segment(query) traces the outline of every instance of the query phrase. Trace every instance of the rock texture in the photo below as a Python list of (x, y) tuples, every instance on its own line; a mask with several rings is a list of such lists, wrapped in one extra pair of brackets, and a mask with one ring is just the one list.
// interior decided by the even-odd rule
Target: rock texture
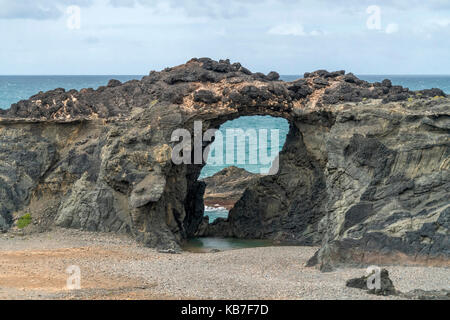
[[(379, 288), (376, 288), (375, 281), (369, 278), (374, 276), (375, 271), (372, 274), (348, 280), (346, 284), (347, 287), (356, 288), (364, 290), (367, 290), (369, 294), (381, 295), (385, 296), (394, 295), (398, 295), (399, 293), (395, 288), (393, 283), (389, 276), (389, 272), (385, 269), (381, 269), (379, 276), (380, 276), (379, 283)], [(368, 283), (372, 280), (373, 289), (368, 289)]]
[(208, 206), (214, 206), (218, 205), (226, 208), (231, 209), (240, 198), (247, 188), (261, 178), (261, 175), (249, 172), (244, 169), (233, 166), (231, 166), (220, 171), (213, 175), (213, 176), (202, 179), (206, 186), (204, 197), (204, 203)]
[(305, 74), (304, 78), (291, 82), (279, 81), (275, 71), (267, 75), (251, 72), (239, 64), (202, 58), (192, 60), (183, 65), (151, 73), (142, 79), (123, 83), (112, 79), (105, 88), (66, 91), (62, 89), (41, 93), (12, 105), (10, 109), (0, 111), (0, 228), (7, 229), (13, 222), (13, 218), (26, 212), (31, 214), (34, 222), (44, 226), (58, 225), (73, 228), (130, 233), (146, 245), (176, 252), (183, 240), (193, 235), (202, 221), (204, 182), (197, 181), (203, 164), (175, 165), (170, 158), (176, 142), (170, 141), (173, 131), (182, 127), (193, 133), (194, 121), (202, 120), (204, 130), (216, 128), (228, 120), (250, 115), (268, 115), (286, 118), (290, 123), (290, 132), (280, 156), (280, 171), (275, 175), (263, 177), (245, 191), (230, 213), (229, 219), (210, 226), (210, 234), (252, 238), (268, 238), (305, 244), (322, 244), (322, 248), (310, 261), (326, 270), (342, 263), (370, 263), (393, 262), (449, 265), (450, 248), (449, 231), (449, 159), (450, 101), (440, 89), (433, 89), (416, 92), (392, 84), (389, 80), (371, 84), (343, 71), (329, 72), (322, 70)]
[[(390, 279), (388, 270), (381, 268), (379, 276), (379, 287), (376, 286), (375, 271), (368, 275), (363, 276), (359, 278), (347, 279), (346, 286), (351, 288), (355, 288), (367, 291), (366, 293), (383, 296), (398, 296), (405, 299), (422, 300), (450, 300), (450, 291), (446, 289), (425, 291), (427, 290), (418, 289), (412, 290), (404, 293), (396, 289), (392, 280)], [(369, 289), (367, 284), (371, 284), (374, 288)]]

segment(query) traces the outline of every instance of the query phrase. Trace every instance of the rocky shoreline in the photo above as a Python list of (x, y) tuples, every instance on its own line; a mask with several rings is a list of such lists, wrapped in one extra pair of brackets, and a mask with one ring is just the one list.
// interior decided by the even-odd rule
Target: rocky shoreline
[(450, 206), (448, 202), (450, 187), (450, 99), (439, 89), (414, 91), (394, 85), (388, 80), (378, 83), (369, 83), (343, 71), (329, 72), (322, 70), (305, 74), (304, 78), (291, 82), (280, 81), (276, 71), (267, 75), (251, 72), (240, 64), (203, 58), (191, 60), (183, 65), (151, 73), (143, 78), (124, 83), (114, 80), (97, 89), (70, 90), (58, 89), (35, 95), (0, 112), (0, 229), (7, 231), (23, 217), (30, 217), (31, 223), (24, 232), (44, 231), (56, 225), (67, 228), (127, 234), (149, 247), (180, 252), (180, 243), (196, 234), (203, 219), (205, 182), (198, 180), (203, 164), (173, 164), (171, 157), (175, 144), (170, 138), (175, 129), (184, 128), (193, 134), (194, 121), (202, 121), (203, 130), (216, 129), (225, 122), (242, 116), (267, 115), (285, 118), (290, 124), (290, 131), (280, 157), (280, 171), (275, 175), (259, 178), (247, 188), (231, 210), (229, 218), (208, 226), (208, 233), (213, 235), (276, 240), (321, 247), (309, 262), (327, 272), (341, 265), (391, 262), (412, 264), (449, 266), (450, 249), (449, 228)]

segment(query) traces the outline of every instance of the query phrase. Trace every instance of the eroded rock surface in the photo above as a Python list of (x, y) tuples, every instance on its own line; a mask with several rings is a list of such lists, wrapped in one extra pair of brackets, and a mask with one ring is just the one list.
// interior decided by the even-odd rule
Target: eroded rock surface
[(449, 159), (450, 101), (440, 89), (433, 89), (416, 92), (394, 85), (388, 80), (378, 83), (369, 83), (343, 71), (333, 72), (319, 70), (293, 82), (279, 81), (275, 72), (269, 74), (253, 73), (239, 64), (202, 58), (194, 59), (183, 65), (151, 73), (144, 78), (123, 83), (115, 81), (97, 89), (70, 90), (56, 89), (13, 104), (9, 110), (0, 110), (0, 228), (7, 229), (13, 224), (13, 219), (25, 212), (32, 214), (34, 223), (48, 227), (57, 224), (65, 227), (130, 233), (148, 246), (176, 252), (187, 237), (194, 235), (203, 218), (205, 183), (198, 180), (203, 164), (173, 164), (171, 157), (176, 142), (171, 141), (172, 132), (180, 127), (193, 132), (194, 121), (202, 121), (203, 130), (216, 129), (225, 122), (241, 116), (268, 115), (286, 118), (290, 124), (290, 131), (280, 157), (280, 170), (276, 175), (264, 176), (247, 189), (231, 211), (228, 221), (219, 221), (208, 230), (211, 234), (251, 238), (267, 238), (304, 244), (321, 244), (322, 248), (310, 261), (326, 269), (345, 263), (376, 263), (387, 262), (449, 265), (450, 248), (449, 231)]
[(212, 207), (218, 205), (226, 208), (231, 209), (240, 198), (247, 188), (261, 178), (261, 175), (249, 172), (244, 169), (233, 166), (231, 166), (220, 171), (213, 175), (213, 176), (202, 179), (206, 186), (204, 198), (205, 205)]

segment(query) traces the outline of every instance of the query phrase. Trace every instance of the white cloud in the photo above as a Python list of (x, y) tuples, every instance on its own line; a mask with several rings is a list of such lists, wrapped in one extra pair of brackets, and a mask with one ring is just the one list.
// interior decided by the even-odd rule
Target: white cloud
[(395, 33), (399, 31), (399, 25), (395, 23), (391, 23), (389, 24), (388, 24), (385, 31), (387, 34), (391, 34)]
[(304, 30), (304, 27), (300, 24), (283, 24), (271, 28), (268, 32), (269, 34), (276, 35), (286, 35), (301, 36), (305, 36), (306, 34)]
[(297, 23), (295, 24), (283, 24), (275, 26), (270, 29), (269, 28), (268, 34), (274, 35), (291, 36), (319, 36), (324, 34), (325, 33), (319, 30), (314, 30), (310, 32), (306, 32), (304, 29), (303, 25)]
[(434, 24), (442, 28), (444, 28), (450, 26), (450, 19), (442, 19), (434, 21)]
[(318, 30), (314, 30), (310, 32), (310, 35), (313, 36), (320, 36), (326, 34), (322, 31)]

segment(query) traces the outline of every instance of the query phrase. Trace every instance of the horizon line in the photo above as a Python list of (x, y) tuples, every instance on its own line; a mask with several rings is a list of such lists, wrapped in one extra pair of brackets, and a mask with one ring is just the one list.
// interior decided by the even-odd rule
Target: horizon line
[[(22, 76), (26, 77), (41, 76), (56, 76), (54, 77), (61, 76), (108, 76), (112, 77), (117, 76), (148, 76), (148, 74), (0, 74), (0, 77), (12, 76)], [(398, 73), (388, 74), (390, 73), (356, 73), (350, 72), (358, 76), (450, 76), (450, 74), (427, 73), (429, 74), (412, 73), (408, 74)], [(304, 72), (303, 74), (280, 74), (280, 76), (303, 76)], [(349, 71), (345, 74), (350, 73)]]

